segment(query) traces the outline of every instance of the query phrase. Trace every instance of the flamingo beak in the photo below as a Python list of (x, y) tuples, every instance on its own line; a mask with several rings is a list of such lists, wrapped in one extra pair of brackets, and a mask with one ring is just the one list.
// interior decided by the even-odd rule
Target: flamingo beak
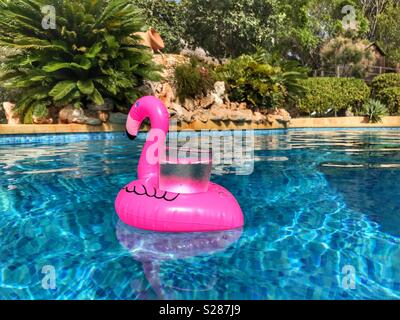
[(131, 115), (128, 115), (126, 126), (126, 133), (128, 137), (130, 140), (134, 140), (138, 134), (141, 123), (138, 121), (133, 119)]
[(136, 139), (137, 135), (131, 135), (128, 131), (127, 129), (126, 132), (126, 133), (129, 139), (132, 140)]

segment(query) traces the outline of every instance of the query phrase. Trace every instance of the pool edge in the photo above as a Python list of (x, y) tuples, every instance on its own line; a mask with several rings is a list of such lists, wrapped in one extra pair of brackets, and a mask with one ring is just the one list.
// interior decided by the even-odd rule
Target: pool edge
[[(0, 124), (0, 137), (4, 135), (39, 134), (91, 133), (108, 132), (121, 132), (125, 131), (125, 124), (115, 124), (105, 123), (99, 126), (94, 126), (75, 124), (60, 124), (38, 125), (20, 124), (14, 125)], [(396, 127), (400, 127), (400, 116), (384, 116), (381, 122), (375, 123), (369, 123), (365, 117), (337, 117), (315, 118), (293, 118), (288, 127), (289, 129), (294, 128), (310, 129), (313, 128), (353, 128)], [(202, 122), (198, 120), (189, 123), (179, 123), (177, 127), (178, 131), (189, 131), (212, 130), (222, 131), (225, 130), (269, 130), (286, 129), (284, 125), (275, 121), (272, 124), (268, 123), (243, 122), (223, 121), (212, 121)], [(143, 129), (146, 130), (146, 125)]]
[[(261, 134), (269, 135), (280, 134), (289, 131), (310, 131), (367, 130), (400, 130), (400, 116), (388, 116), (382, 118), (382, 122), (376, 123), (368, 123), (364, 117), (306, 118), (296, 118), (292, 120), (288, 129), (276, 122), (272, 125), (256, 124), (249, 122), (236, 123), (231, 121), (225, 121), (205, 123), (195, 121), (189, 124), (181, 124), (176, 127), (171, 126), (171, 133), (176, 134), (185, 135), (198, 134), (198, 131), (204, 130), (212, 132), (219, 132), (219, 135), (228, 134), (232, 131), (249, 130), (254, 130), (256, 135)], [(9, 144), (40, 143), (44, 142), (51, 143), (59, 143), (94, 140), (115, 139), (125, 136), (125, 126), (121, 124), (104, 124), (101, 126), (93, 126), (74, 124), (62, 124), (54, 125), (0, 125), (0, 145)], [(145, 125), (140, 136), (143, 137), (147, 128)]]

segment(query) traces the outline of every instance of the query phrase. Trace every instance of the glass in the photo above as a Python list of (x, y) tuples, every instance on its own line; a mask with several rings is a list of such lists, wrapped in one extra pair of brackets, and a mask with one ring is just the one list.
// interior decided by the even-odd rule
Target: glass
[(212, 165), (212, 155), (211, 150), (206, 150), (182, 148), (164, 148), (160, 153), (159, 189), (165, 191), (177, 193), (196, 193), (207, 192), (210, 180)]

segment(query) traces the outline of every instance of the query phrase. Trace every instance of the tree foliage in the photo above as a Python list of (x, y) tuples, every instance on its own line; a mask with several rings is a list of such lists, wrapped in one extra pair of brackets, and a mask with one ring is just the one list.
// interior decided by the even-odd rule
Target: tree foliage
[(400, 34), (399, 30), (400, 12), (400, 1), (393, 1), (391, 4), (387, 5), (385, 9), (377, 18), (377, 22), (376, 33), (375, 38), (384, 49), (386, 51), (388, 63), (394, 66), (400, 62)]
[(186, 10), (188, 24), (187, 27), (193, 44), (203, 47), (213, 55), (219, 57), (224, 57), (228, 56), (235, 57), (243, 53), (253, 51), (256, 44), (272, 46), (272, 41), (273, 31), (282, 18), (274, 15), (274, 5), (273, 0), (239, 0), (235, 1), (229, 0), (214, 1), (210, 0), (192, 0), (187, 2)]
[[(251, 54), (255, 52), (257, 47), (262, 47), (270, 52), (277, 52), (286, 57), (295, 58), (304, 64), (313, 68), (318, 68), (321, 63), (319, 52), (325, 43), (331, 39), (340, 36), (346, 37), (354, 40), (361, 39), (372, 41), (378, 40), (383, 48), (387, 51), (389, 61), (393, 64), (400, 59), (399, 48), (399, 34), (397, 26), (400, 12), (399, 7), (400, 0), (217, 0), (183, 0), (179, 1), (165, 0), (131, 0), (143, 9), (148, 24), (159, 30), (166, 43), (166, 52), (173, 52), (180, 51), (182, 40), (194, 47), (201, 47), (207, 50), (211, 55), (221, 58), (237, 57), (243, 54)], [(344, 30), (342, 22), (346, 15), (342, 9), (348, 4), (354, 7), (357, 30)]]
[(165, 51), (171, 53), (179, 52), (183, 45), (182, 41), (185, 37), (185, 18), (183, 14), (184, 10), (184, 5), (176, 1), (168, 0), (132, 0), (133, 4), (142, 9), (142, 13), (144, 16), (148, 27), (153, 27), (161, 34), (165, 44)]

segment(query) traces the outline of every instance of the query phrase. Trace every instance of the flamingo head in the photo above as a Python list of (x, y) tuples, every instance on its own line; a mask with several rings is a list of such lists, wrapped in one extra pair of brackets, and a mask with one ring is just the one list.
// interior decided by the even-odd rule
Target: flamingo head
[(127, 135), (131, 140), (135, 139), (138, 134), (140, 128), (142, 123), (146, 118), (150, 118), (151, 129), (158, 129), (164, 131), (165, 135), (167, 134), (169, 126), (169, 114), (164, 104), (157, 98), (153, 96), (145, 96), (136, 101), (131, 108), (127, 118), (126, 127), (126, 131)]

